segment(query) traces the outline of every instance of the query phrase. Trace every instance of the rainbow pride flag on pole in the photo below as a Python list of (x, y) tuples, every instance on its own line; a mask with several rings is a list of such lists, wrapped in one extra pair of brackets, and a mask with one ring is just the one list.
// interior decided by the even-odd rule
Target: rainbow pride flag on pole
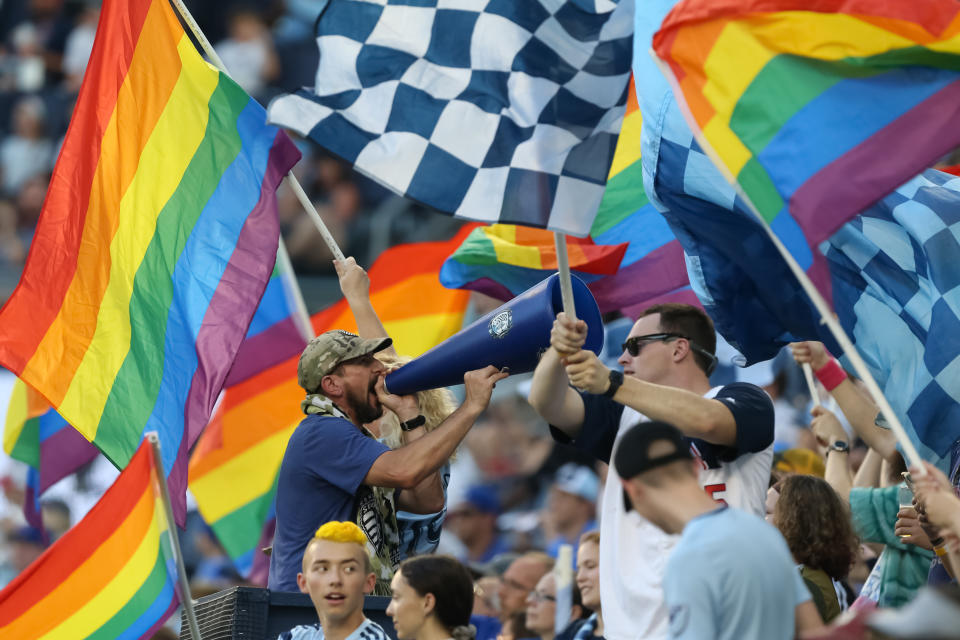
[(917, 0), (909, 2), (882, 0), (684, 0), (674, 7), (653, 39), (653, 48), (699, 143), (731, 182), (735, 182), (805, 270), (812, 267), (815, 247), (851, 218), (929, 166), (960, 142), (960, 5), (954, 0)]
[[(699, 304), (689, 286), (682, 249), (663, 218), (649, 201), (644, 191), (641, 158), (641, 139), (642, 117), (637, 100), (634, 83), (631, 77), (624, 119), (599, 209), (586, 239), (567, 238), (571, 270), (588, 284), (602, 312), (622, 310), (630, 316), (657, 302), (683, 302)], [(543, 279), (557, 269), (553, 234), (514, 225), (497, 224), (474, 230), (442, 266), (439, 279), (447, 287), (475, 290), (502, 300), (509, 300)]]
[(172, 524), (167, 521), (152, 450), (145, 439), (116, 481), (87, 515), (0, 592), (0, 637), (13, 639), (50, 640), (104, 640), (149, 638), (176, 608), (181, 600), (177, 590), (176, 564), (171, 545)]
[[(189, 466), (189, 485), (199, 510), (241, 573), (256, 580), (258, 563), (267, 557), (257, 551), (270, 543), (277, 473), (290, 436), (304, 416), (299, 407), (304, 395), (296, 380), (297, 355), (266, 369), (240, 383), (226, 388), (216, 413), (196, 445)], [(477, 225), (467, 225), (450, 241), (402, 245), (386, 250), (369, 269), (371, 302), (400, 354), (416, 357), (461, 329), (470, 292), (446, 289), (438, 283), (436, 274), (446, 257)], [(333, 329), (358, 330), (346, 301), (342, 300), (313, 316), (313, 328), (317, 334)]]
[(183, 516), (187, 453), (206, 422), (273, 269), (279, 236), (274, 189), (300, 155), (285, 134), (265, 124), (265, 111), (231, 80), (201, 59), (166, 0), (106, 0), (80, 95), (53, 175), (21, 281), (0, 313), (0, 362), (45, 396), (55, 409), (121, 469), (129, 460), (147, 431), (158, 431), (175, 511)]

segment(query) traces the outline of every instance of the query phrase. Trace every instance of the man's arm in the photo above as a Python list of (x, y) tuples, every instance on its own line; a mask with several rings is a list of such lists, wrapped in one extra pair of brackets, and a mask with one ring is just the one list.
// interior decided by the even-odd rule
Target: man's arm
[(546, 351), (535, 369), (527, 401), (547, 422), (561, 430), (570, 438), (576, 438), (579, 434), (585, 417), (583, 401), (579, 394), (570, 387), (561, 354), (576, 353), (585, 342), (587, 330), (586, 323), (580, 319), (575, 323), (571, 321), (561, 312), (557, 317), (551, 332), (551, 347)]
[(826, 460), (825, 479), (845, 503), (849, 503), (849, 496), (853, 481), (849, 464), (849, 452), (838, 451), (831, 448), (834, 443), (848, 441), (847, 433), (834, 414), (825, 408), (818, 406), (813, 411), (814, 419), (811, 423), (811, 429), (820, 446), (826, 448)]
[[(393, 450), (387, 451), (380, 455), (370, 468), (364, 480), (365, 485), (413, 489), (446, 462), (479, 416), (487, 406), (495, 383), (509, 375), (491, 366), (480, 369), (466, 373), (464, 377), (466, 397), (462, 405), (434, 430), (409, 444)], [(377, 384), (376, 391), (382, 402), (391, 402), (383, 387), (382, 377)]]
[[(364, 338), (371, 338), (390, 337), (375, 311), (369, 297), (370, 280), (367, 274), (363, 268), (358, 265), (353, 257), (348, 257), (342, 262), (337, 260), (333, 261), (338, 276), (341, 289), (357, 324), (358, 330), (358, 335)], [(397, 357), (397, 353), (392, 345), (383, 351)]]
[[(896, 439), (891, 430), (878, 427), (875, 422), (880, 410), (870, 397), (859, 390), (852, 380), (848, 377), (841, 382), (830, 392), (856, 433), (871, 448), (877, 451), (885, 460), (894, 461), (899, 454), (896, 449)], [(822, 343), (813, 341), (793, 343), (789, 346), (797, 363), (809, 363), (814, 371), (820, 370), (831, 362), (832, 358)]]
[(813, 601), (808, 600), (799, 604), (795, 608), (795, 638), (802, 638), (804, 634), (819, 630), (824, 626), (822, 619)]
[[(717, 445), (732, 446), (737, 445), (737, 425), (733, 413), (724, 403), (684, 389), (665, 386), (627, 377), (613, 397), (614, 401), (633, 408), (653, 420), (665, 421), (674, 425), (689, 437), (698, 438)], [(590, 393), (601, 394), (609, 388), (609, 370), (592, 351), (582, 350), (566, 358), (566, 371), (569, 378), (576, 387)]]

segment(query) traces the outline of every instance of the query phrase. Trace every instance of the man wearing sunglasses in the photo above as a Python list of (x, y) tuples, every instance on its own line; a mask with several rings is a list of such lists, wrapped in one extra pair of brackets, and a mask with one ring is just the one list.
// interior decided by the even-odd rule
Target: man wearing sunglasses
[[(593, 352), (582, 349), (586, 336), (586, 324), (559, 314), (551, 333), (551, 345), (535, 370), (528, 401), (550, 425), (554, 438), (586, 451), (609, 464), (621, 433), (638, 423), (655, 420), (673, 423), (683, 432), (700, 467), (699, 483), (716, 501), (762, 515), (772, 458), (774, 424), (773, 403), (756, 385), (736, 383), (712, 389), (708, 378), (715, 365), (715, 333), (711, 319), (699, 309), (688, 305), (666, 304), (648, 308), (630, 331), (618, 361), (623, 371), (609, 370)], [(677, 539), (635, 514), (626, 514), (619, 482), (607, 482), (601, 501), (600, 591), (607, 639), (666, 638), (668, 618), (661, 586), (666, 560)]]

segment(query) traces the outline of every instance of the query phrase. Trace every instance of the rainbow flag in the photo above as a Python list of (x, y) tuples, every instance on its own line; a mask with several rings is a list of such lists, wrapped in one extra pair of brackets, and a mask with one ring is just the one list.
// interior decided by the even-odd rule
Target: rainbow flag
[[(698, 304), (689, 286), (682, 249), (663, 218), (649, 201), (644, 191), (641, 158), (642, 115), (638, 105), (634, 83), (631, 77), (625, 114), (599, 210), (586, 239), (567, 237), (571, 270), (588, 284), (602, 312), (621, 310), (631, 316), (657, 302), (671, 301)], [(502, 300), (509, 300), (545, 278), (557, 268), (553, 233), (512, 225), (497, 224), (474, 230), (444, 264), (440, 272), (440, 280), (446, 287), (476, 290)]]
[(301, 313), (297, 311), (299, 291), (292, 268), (285, 254), (279, 251), (275, 266), (245, 337), (241, 344), (224, 386), (233, 386), (262, 370), (285, 360), (294, 354), (299, 355), (312, 337), (305, 310)]
[(34, 527), (43, 530), (39, 501), (41, 494), (56, 482), (72, 473), (95, 458), (99, 451), (73, 428), (44, 400), (42, 396), (19, 379), (14, 379), (4, 423), (3, 444), (4, 451), (11, 457), (31, 466), (27, 479), (27, 493), (23, 506), (26, 519)]
[(214, 403), (272, 270), (279, 238), (275, 186), (300, 156), (285, 134), (265, 124), (265, 111), (233, 82), (201, 59), (166, 0), (106, 0), (79, 98), (53, 175), (21, 281), (0, 313), (0, 363), (44, 395), (53, 407), (121, 469), (135, 452), (144, 432), (156, 430), (161, 438), (164, 466), (178, 518), (184, 516), (187, 452), (208, 421)]
[(683, 0), (671, 10), (653, 40), (653, 46), (698, 142), (732, 183), (737, 184), (805, 270), (813, 267), (815, 247), (852, 217), (930, 165), (960, 142), (960, 5), (954, 0), (917, 0), (909, 3), (884, 0)]
[(176, 587), (176, 566), (171, 545), (171, 530), (160, 495), (159, 479), (149, 441), (144, 440), (120, 476), (88, 514), (0, 592), (0, 637), (13, 639), (50, 640), (101, 640), (149, 638), (181, 602)]
[[(189, 465), (189, 486), (199, 510), (241, 573), (264, 582), (267, 574), (256, 571), (266, 557), (257, 550), (272, 540), (273, 503), (277, 473), (290, 436), (303, 417), (299, 404), (304, 395), (295, 378), (299, 353), (285, 361), (263, 370), (239, 384), (226, 388), (216, 413), (196, 445)], [(385, 251), (369, 269), (371, 301), (399, 353), (416, 357), (461, 329), (470, 293), (446, 289), (438, 283), (436, 274), (446, 257), (477, 225), (467, 225), (450, 241), (400, 245)], [(358, 330), (345, 299), (312, 317), (313, 329), (318, 334), (331, 329)]]

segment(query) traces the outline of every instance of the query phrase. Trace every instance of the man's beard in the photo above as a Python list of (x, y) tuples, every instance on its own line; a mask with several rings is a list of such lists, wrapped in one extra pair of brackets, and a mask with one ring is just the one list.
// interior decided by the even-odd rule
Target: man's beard
[(357, 397), (352, 391), (348, 391), (345, 398), (349, 409), (354, 416), (358, 424), (368, 424), (380, 418), (383, 414), (383, 407), (378, 402), (376, 407), (370, 405), (369, 400), (369, 392), (372, 392), (372, 388), (361, 397)]

